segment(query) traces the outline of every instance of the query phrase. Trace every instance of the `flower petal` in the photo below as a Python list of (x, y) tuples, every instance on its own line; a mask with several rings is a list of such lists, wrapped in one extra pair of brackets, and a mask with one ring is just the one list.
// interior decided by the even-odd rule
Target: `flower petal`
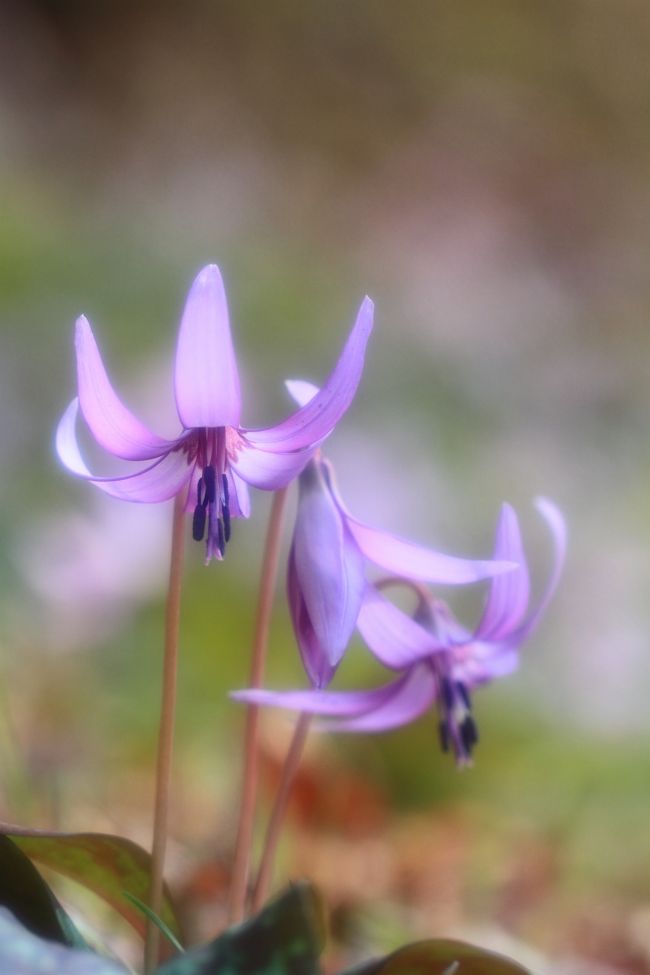
[(74, 399), (65, 412), (58, 426), (56, 436), (56, 448), (60, 458), (66, 467), (78, 476), (90, 481), (106, 493), (116, 498), (135, 502), (150, 503), (165, 501), (178, 494), (190, 478), (192, 469), (188, 464), (185, 454), (177, 449), (164, 455), (153, 464), (130, 475), (113, 477), (98, 477), (89, 470), (81, 455), (76, 437), (76, 420), (79, 408), (78, 399)]
[(299, 380), (285, 380), (285, 386), (293, 399), (300, 407), (304, 406), (314, 398), (319, 391), (319, 387), (309, 381)]
[(318, 462), (311, 462), (300, 477), (300, 492), (292, 548), (296, 579), (319, 646), (325, 651), (330, 667), (335, 668), (345, 652), (356, 623), (365, 586), (363, 557), (346, 529), (338, 508), (332, 498)]
[(420, 660), (425, 659), (440, 651), (449, 650), (449, 645), (443, 643), (434, 635), (389, 601), (374, 586), (368, 585), (365, 590), (362, 606), (358, 616), (357, 625), (361, 635), (371, 651), (385, 666), (397, 670), (403, 670)]
[(302, 662), (311, 684), (315, 687), (321, 689), (327, 686), (333, 678), (336, 668), (329, 661), (327, 652), (321, 644), (314, 630), (296, 574), (294, 552), (292, 546), (288, 561), (287, 584), (287, 598), (294, 631)]
[(451, 556), (418, 545), (390, 533), (373, 528), (357, 520), (347, 513), (347, 526), (364, 555), (377, 565), (389, 572), (406, 577), (440, 584), (461, 585), (476, 582), (511, 570), (515, 567), (511, 562), (497, 561), (471, 560)]
[(89, 323), (84, 315), (76, 321), (75, 341), (79, 400), (83, 416), (97, 442), (115, 456), (128, 460), (146, 460), (161, 456), (173, 445), (152, 432), (125, 407), (111, 386)]
[(520, 655), (517, 648), (502, 645), (475, 641), (464, 646), (454, 654), (454, 661), (452, 670), (454, 679), (460, 681), (470, 689), (480, 686), (494, 679), (509, 675), (518, 668)]
[(265, 490), (276, 490), (287, 485), (300, 474), (313, 455), (313, 448), (284, 453), (274, 453), (242, 441), (235, 454), (230, 457), (230, 464), (241, 480), (254, 487)]
[(492, 581), (483, 614), (475, 634), (477, 639), (482, 640), (499, 641), (512, 633), (521, 622), (527, 610), (530, 592), (529, 574), (518, 521), (516, 514), (510, 505), (503, 504), (497, 528), (494, 551), (494, 558), (498, 560), (509, 560), (517, 564), (517, 568), (511, 572), (496, 578)]
[(184, 508), (185, 513), (194, 512), (198, 501), (198, 483), (202, 476), (202, 470), (198, 465), (194, 464), (192, 468), (191, 474), (189, 479)]
[(412, 668), (399, 679), (383, 688), (384, 693), (383, 698), (373, 709), (349, 718), (326, 720), (318, 724), (319, 730), (339, 732), (349, 732), (370, 733), (387, 731), (410, 723), (426, 712), (432, 705), (436, 697), (436, 682), (432, 669), (424, 664)]
[(514, 636), (513, 642), (520, 643), (529, 637), (538, 624), (556, 590), (565, 563), (567, 544), (567, 527), (564, 517), (558, 507), (548, 499), (540, 497), (535, 500), (535, 506), (546, 522), (550, 530), (554, 548), (553, 563), (549, 580), (542, 596), (535, 610), (522, 625)]
[(246, 435), (251, 443), (271, 451), (281, 452), (301, 449), (319, 443), (330, 434), (335, 425), (351, 404), (355, 394), (362, 374), (366, 345), (373, 326), (374, 305), (367, 296), (362, 303), (356, 321), (336, 366), (319, 392), (295, 413), (277, 426), (267, 429), (247, 430)]
[(183, 426), (187, 428), (208, 427), (239, 426), (241, 409), (240, 382), (230, 329), (228, 309), (221, 273), (216, 265), (208, 265), (197, 276), (189, 292), (181, 322), (176, 352), (174, 385), (177, 408)]
[(228, 471), (229, 489), (229, 499), (231, 517), (236, 517), (249, 518), (251, 509), (250, 502), (250, 497), (247, 485), (232, 469)]
[(356, 717), (375, 711), (392, 698), (408, 680), (408, 675), (376, 689), (364, 691), (335, 691), (313, 690), (275, 691), (260, 689), (250, 689), (232, 692), (228, 695), (236, 700), (259, 705), (276, 707), (332, 717), (349, 718)]

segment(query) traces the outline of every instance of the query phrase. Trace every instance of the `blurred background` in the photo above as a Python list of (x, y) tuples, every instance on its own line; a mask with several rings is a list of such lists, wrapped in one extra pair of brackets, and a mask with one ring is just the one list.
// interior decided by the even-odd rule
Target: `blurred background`
[[(365, 292), (376, 301), (376, 327), (357, 401), (327, 447), (351, 510), (379, 525), (458, 554), (487, 555), (499, 504), (507, 498), (519, 511), (536, 580), (543, 584), (551, 552), (531, 502), (541, 492), (562, 506), (571, 528), (570, 558), (558, 597), (512, 678), (479, 694), (481, 740), (475, 767), (461, 775), (437, 749), (434, 714), (390, 736), (314, 740), (299, 781), (277, 879), (309, 875), (320, 884), (332, 909), (333, 950), (349, 959), (392, 948), (406, 937), (452, 934), (503, 948), (542, 973), (650, 972), (649, 711), (650, 373), (650, 7), (642, 0), (488, 0), (478, 3), (279, 0), (274, 3), (3, 0), (0, 9), (0, 716), (2, 817), (28, 825), (116, 831), (148, 844), (165, 578), (171, 511), (111, 501), (64, 473), (53, 454), (53, 430), (74, 391), (73, 321), (83, 311), (92, 321), (112, 378), (127, 402), (162, 433), (174, 433), (170, 372), (178, 319), (189, 283), (203, 263), (218, 262), (225, 277), (244, 390), (244, 424), (268, 425), (290, 410), (281, 382), (292, 375), (319, 382), (330, 370)], [(170, 876), (198, 934), (208, 935), (218, 923), (232, 848), (242, 712), (225, 695), (243, 684), (268, 499), (257, 494), (251, 521), (237, 523), (227, 562), (203, 568), (200, 547), (188, 547)], [(278, 599), (268, 679), (272, 687), (303, 684), (283, 599)], [(265, 781), (269, 796), (291, 729), (290, 715), (265, 715)], [(359, 644), (340, 670), (336, 686), (363, 686), (383, 678)], [(471, 623), (480, 604), (467, 598), (453, 603)]]

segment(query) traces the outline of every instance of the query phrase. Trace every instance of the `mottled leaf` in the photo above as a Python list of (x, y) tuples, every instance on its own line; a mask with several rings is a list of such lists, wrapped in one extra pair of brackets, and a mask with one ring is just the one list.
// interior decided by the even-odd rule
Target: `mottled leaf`
[(80, 946), (84, 944), (72, 921), (66, 914), (53, 893), (28, 858), (10, 839), (0, 835), (0, 905), (9, 909), (14, 917), (30, 931), (35, 934), (63, 944)]
[(98, 955), (86, 949), (75, 949), (40, 938), (29, 931), (5, 908), (0, 908), (0, 972), (10, 975), (128, 975), (128, 969), (118, 963)]
[(159, 969), (156, 975), (251, 975), (315, 975), (319, 972), (318, 959), (324, 940), (324, 927), (321, 907), (313, 888), (303, 884), (294, 886), (267, 906), (261, 913), (245, 923), (227, 931), (211, 943), (201, 946), (173, 959)]
[(431, 940), (417, 943), (403, 947), (390, 955), (358, 966), (341, 975), (531, 975), (530, 971), (504, 956), (459, 941), (449, 940)]
[[(27, 829), (0, 822), (0, 834), (10, 838), (31, 860), (72, 879), (95, 893), (118, 911), (142, 936), (145, 932), (146, 920), (141, 911), (123, 895), (125, 891), (146, 903), (148, 896), (151, 858), (149, 853), (128, 839), (107, 834), (83, 833), (60, 833)], [(184, 940), (168, 888), (165, 888), (161, 919), (179, 941)]]

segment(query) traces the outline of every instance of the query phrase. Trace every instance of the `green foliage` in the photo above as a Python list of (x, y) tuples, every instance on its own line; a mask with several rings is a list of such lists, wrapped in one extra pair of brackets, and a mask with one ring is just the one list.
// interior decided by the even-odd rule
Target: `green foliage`
[[(51, 891), (27, 857), (10, 838), (0, 835), (0, 903), (11, 910), (0, 909), (0, 971), (20, 975), (49, 975), (60, 972), (69, 975), (123, 975), (127, 968), (92, 952), (81, 938)], [(292, 887), (254, 918), (224, 933), (212, 942), (176, 956), (157, 969), (157, 975), (320, 975), (318, 960), (324, 944), (324, 929), (321, 906), (313, 887), (301, 884)], [(409, 945), (384, 958), (367, 963), (343, 975), (530, 975), (522, 967), (503, 957), (459, 942), (441, 940)], [(151, 911), (136, 897), (129, 895), (126, 900), (142, 915), (150, 916)], [(156, 919), (164, 933), (175, 941), (165, 924)], [(63, 858), (59, 852), (53, 859), (61, 865)], [(63, 839), (49, 835), (50, 840)]]
[(319, 972), (318, 959), (324, 940), (324, 928), (320, 904), (312, 886), (300, 884), (292, 887), (284, 894), (270, 903), (260, 914), (243, 924), (228, 931), (209, 944), (197, 948), (173, 959), (158, 970), (158, 975), (247, 975), (315, 975)]
[(85, 947), (85, 943), (48, 886), (25, 854), (8, 838), (0, 835), (0, 904), (9, 909), (16, 919), (34, 934), (68, 946)]
[[(99, 896), (114, 908), (144, 937), (146, 926), (146, 919), (133, 902), (123, 895), (125, 891), (142, 901), (148, 897), (151, 858), (148, 853), (132, 841), (114, 835), (87, 833), (72, 834), (29, 830), (0, 823), (0, 833), (5, 844), (11, 841), (30, 859), (78, 882)], [(165, 926), (179, 941), (183, 940), (181, 929), (168, 889), (165, 889), (161, 918)]]
[(360, 966), (342, 975), (530, 975), (529, 971), (506, 957), (459, 941), (449, 940), (430, 940), (406, 946), (386, 957)]
[(138, 898), (124, 891), (124, 896), (140, 910), (146, 918), (153, 922), (155, 925), (179, 953), (183, 953), (185, 949), (163, 921), (149, 906)]

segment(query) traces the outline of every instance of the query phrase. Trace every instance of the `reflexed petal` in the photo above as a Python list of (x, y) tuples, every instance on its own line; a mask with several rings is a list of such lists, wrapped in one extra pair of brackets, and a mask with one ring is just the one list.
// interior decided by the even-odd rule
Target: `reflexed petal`
[(460, 660), (454, 657), (453, 672), (454, 679), (461, 681), (470, 689), (480, 686), (494, 679), (506, 676), (512, 673), (518, 668), (520, 656), (518, 649), (500, 644), (480, 643), (475, 641), (462, 648), (462, 656)]
[(139, 503), (157, 503), (171, 499), (181, 492), (189, 479), (190, 469), (183, 455), (177, 452), (166, 455), (154, 464), (131, 475), (121, 478), (102, 478), (92, 477), (91, 482), (106, 493), (118, 499)]
[(313, 450), (309, 448), (289, 453), (273, 453), (244, 442), (230, 458), (231, 465), (241, 480), (254, 487), (266, 490), (276, 490), (287, 485), (300, 474), (313, 455)]
[(333, 717), (350, 718), (372, 712), (392, 699), (396, 690), (408, 680), (408, 675), (394, 682), (372, 690), (364, 691), (335, 691), (313, 690), (275, 691), (260, 689), (253, 689), (231, 692), (229, 696), (236, 700), (266, 706), (270, 706)]
[[(450, 608), (445, 602), (439, 599), (432, 599), (430, 609), (432, 619), (430, 630), (436, 637), (440, 644), (450, 648), (467, 643), (474, 638), (473, 632), (457, 620)], [(424, 618), (419, 618), (420, 624), (426, 626)]]
[(194, 463), (189, 481), (184, 509), (185, 513), (193, 512), (197, 504), (198, 498), (198, 483), (202, 475), (202, 470)]
[(392, 684), (385, 686), (383, 700), (374, 708), (356, 716), (346, 718), (327, 720), (318, 725), (319, 730), (368, 733), (387, 731), (410, 723), (426, 712), (432, 705), (436, 697), (436, 682), (432, 670), (425, 664), (413, 668)]
[(387, 667), (397, 670), (403, 670), (420, 660), (426, 659), (439, 651), (449, 649), (449, 644), (443, 644), (431, 633), (409, 616), (394, 605), (372, 586), (367, 586), (357, 624), (360, 634), (374, 655)]
[(230, 509), (231, 517), (237, 517), (248, 518), (250, 515), (250, 497), (247, 484), (232, 470), (228, 470), (228, 475), (230, 495)]
[(59, 422), (56, 432), (55, 444), (58, 455), (62, 462), (72, 473), (85, 478), (92, 476), (81, 456), (76, 435), (76, 422), (79, 411), (79, 400), (76, 396), (67, 407)]
[(535, 504), (537, 509), (547, 523), (551, 533), (554, 548), (553, 563), (550, 577), (545, 590), (535, 610), (514, 635), (514, 642), (520, 643), (527, 639), (538, 624), (550, 601), (556, 589), (565, 563), (567, 542), (567, 529), (564, 517), (555, 504), (546, 498), (537, 498)]
[(110, 383), (88, 320), (82, 315), (76, 322), (75, 340), (79, 399), (82, 413), (96, 441), (113, 455), (126, 460), (146, 460), (159, 457), (174, 445), (153, 433), (126, 408), (116, 394)]
[(287, 597), (295, 635), (304, 668), (310, 681), (314, 687), (321, 689), (327, 686), (332, 679), (337, 667), (330, 664), (327, 653), (320, 643), (314, 630), (303, 598), (295, 568), (294, 552), (292, 546), (288, 562), (287, 585)]
[(325, 652), (331, 668), (339, 663), (348, 644), (356, 623), (365, 586), (363, 557), (347, 532), (338, 508), (334, 502), (317, 463), (311, 463), (300, 476), (300, 493), (292, 549), (296, 577), (309, 619), (319, 645)]
[(392, 534), (372, 528), (355, 519), (347, 513), (347, 524), (351, 533), (364, 555), (377, 565), (389, 572), (399, 575), (440, 584), (459, 585), (475, 582), (506, 572), (510, 572), (514, 567), (512, 562), (472, 560), (454, 557), (417, 545)]
[(510, 572), (494, 579), (491, 584), (484, 611), (476, 632), (476, 638), (495, 641), (503, 639), (513, 632), (521, 622), (527, 610), (530, 591), (529, 574), (517, 516), (510, 505), (503, 504), (497, 528), (494, 551), (494, 558), (498, 560), (509, 560), (517, 564), (517, 568)]
[(310, 382), (302, 380), (285, 380), (285, 386), (289, 393), (297, 404), (301, 407), (310, 402), (319, 391), (319, 387)]
[(169, 452), (153, 464), (130, 475), (113, 477), (98, 477), (89, 470), (81, 455), (76, 437), (75, 425), (78, 412), (78, 400), (74, 399), (65, 412), (57, 428), (56, 441), (56, 448), (61, 460), (74, 474), (90, 481), (106, 493), (119, 499), (137, 502), (150, 503), (164, 501), (178, 494), (190, 478), (192, 470), (188, 464), (185, 454), (179, 450)]
[(324, 385), (314, 397), (293, 415), (273, 428), (249, 430), (245, 432), (250, 442), (271, 451), (285, 451), (301, 449), (321, 442), (331, 431), (352, 402), (362, 374), (366, 345), (372, 328), (374, 307), (370, 298), (365, 298), (360, 308), (356, 321), (337, 364)]
[(232, 426), (237, 428), (240, 423), (241, 401), (239, 375), (231, 336), (227, 303), (222, 279), (217, 265), (208, 265), (199, 273), (190, 290), (181, 322), (176, 354), (174, 383), (177, 408), (183, 426), (187, 428)]

